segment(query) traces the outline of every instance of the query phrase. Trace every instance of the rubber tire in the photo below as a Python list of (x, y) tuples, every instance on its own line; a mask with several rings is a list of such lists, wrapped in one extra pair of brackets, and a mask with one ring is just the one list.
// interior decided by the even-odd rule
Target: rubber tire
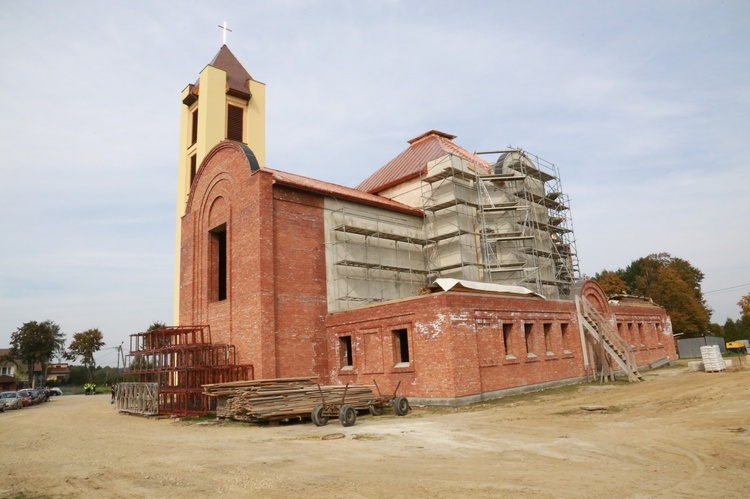
[(348, 427), (352, 426), (356, 423), (357, 413), (356, 409), (350, 404), (344, 404), (341, 408), (339, 412), (339, 419), (343, 427)]
[(398, 396), (394, 401), (394, 410), (397, 416), (405, 416), (409, 411), (410, 407), (407, 398), (402, 396)]
[(383, 411), (381, 406), (377, 405), (369, 405), (368, 409), (370, 414), (374, 416), (378, 416), (382, 415)]
[(323, 415), (323, 411), (324, 407), (323, 404), (317, 404), (314, 408), (311, 413), (311, 419), (314, 424), (319, 427), (327, 425), (329, 418)]

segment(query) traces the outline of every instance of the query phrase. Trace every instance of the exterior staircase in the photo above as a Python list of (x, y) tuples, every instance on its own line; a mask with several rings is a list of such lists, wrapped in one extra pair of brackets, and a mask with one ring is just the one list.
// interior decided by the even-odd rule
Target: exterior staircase
[[(619, 335), (615, 326), (605, 317), (583, 296), (576, 296), (576, 306), (578, 314), (579, 327), (599, 344), (604, 352), (618, 365), (621, 370), (627, 374), (629, 381), (638, 382), (643, 379), (642, 375), (638, 372), (635, 357), (628, 343)], [(602, 356), (602, 379), (604, 376), (606, 359)]]

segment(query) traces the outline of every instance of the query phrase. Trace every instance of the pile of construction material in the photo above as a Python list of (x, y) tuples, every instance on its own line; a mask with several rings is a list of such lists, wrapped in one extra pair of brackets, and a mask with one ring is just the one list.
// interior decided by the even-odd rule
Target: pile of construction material
[(310, 417), (312, 411), (319, 404), (351, 405), (356, 409), (366, 409), (377, 399), (368, 385), (325, 386), (314, 383), (312, 378), (286, 378), (264, 380), (242, 381), (203, 385), (205, 395), (216, 398), (217, 417), (242, 421), (259, 422), (281, 421), (296, 418)]
[(702, 346), (700, 349), (705, 371), (708, 372), (718, 372), (726, 370), (726, 364), (721, 354), (720, 347), (717, 345)]

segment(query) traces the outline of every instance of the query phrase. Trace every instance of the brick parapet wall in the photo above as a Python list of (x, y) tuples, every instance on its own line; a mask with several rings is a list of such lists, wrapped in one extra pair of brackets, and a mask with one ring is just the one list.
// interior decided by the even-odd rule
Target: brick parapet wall
[[(542, 385), (563, 380), (577, 380), (586, 375), (574, 301), (515, 298), (467, 293), (447, 292), (371, 306), (329, 315), (326, 323), (329, 337), (330, 381), (334, 383), (377, 383), (384, 392), (392, 391), (400, 380), (399, 393), (423, 399), (448, 399), (506, 390), (531, 385)], [(664, 342), (657, 342), (636, 353), (639, 365), (646, 365), (667, 356), (674, 361), (674, 346), (664, 330)], [(397, 368), (393, 355), (393, 330), (404, 327), (409, 329), (410, 364), (408, 368)], [(663, 309), (623, 306), (615, 308), (617, 317), (644, 321), (653, 324), (666, 318)], [(341, 368), (341, 336), (350, 336), (353, 342), (352, 366)], [(377, 366), (373, 367), (372, 355), (377, 358)]]

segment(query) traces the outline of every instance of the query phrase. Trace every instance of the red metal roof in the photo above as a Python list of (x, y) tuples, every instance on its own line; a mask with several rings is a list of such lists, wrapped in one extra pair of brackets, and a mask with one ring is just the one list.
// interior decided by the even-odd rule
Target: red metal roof
[(334, 198), (338, 198), (360, 203), (417, 216), (423, 216), (423, 211), (375, 194), (366, 193), (359, 190), (330, 183), (290, 173), (268, 168), (263, 168), (254, 173), (267, 172), (273, 174), (275, 181), (280, 184), (325, 195)]
[(404, 151), (357, 186), (357, 189), (371, 193), (377, 193), (402, 182), (420, 175), (424, 173), (428, 162), (450, 154), (456, 155), (485, 170), (483, 173), (490, 173), (491, 168), (488, 162), (454, 143), (453, 140), (456, 136), (435, 130), (431, 130), (407, 142), (411, 145)]

